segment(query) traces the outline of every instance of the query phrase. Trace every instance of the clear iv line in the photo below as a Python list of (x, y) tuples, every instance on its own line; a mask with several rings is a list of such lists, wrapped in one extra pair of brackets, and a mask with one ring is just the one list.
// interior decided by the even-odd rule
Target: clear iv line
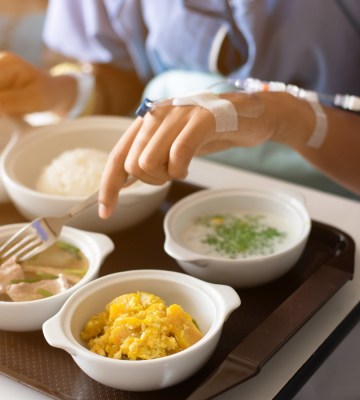
[[(264, 81), (253, 78), (247, 78), (245, 79), (229, 79), (217, 82), (207, 88), (209, 90), (217, 86), (227, 84), (247, 93), (251, 93), (264, 91), (281, 92), (286, 92), (296, 97), (312, 102), (316, 102), (330, 106), (338, 107), (347, 110), (355, 112), (360, 112), (360, 97), (358, 96), (346, 94), (337, 94), (333, 95), (320, 93), (304, 89), (292, 84), (286, 84), (282, 82), (272, 81)], [(135, 114), (142, 117), (150, 110), (157, 107), (172, 105), (172, 99), (153, 101), (145, 97), (135, 113)]]
[(267, 82), (252, 78), (247, 78), (245, 79), (229, 79), (212, 85), (212, 87), (221, 84), (226, 84), (231, 85), (238, 89), (249, 93), (263, 91), (280, 91), (289, 93), (296, 97), (306, 100), (321, 103), (326, 105), (335, 106), (349, 111), (360, 112), (360, 97), (347, 94), (338, 94), (332, 95), (320, 93), (314, 91), (306, 90), (295, 85), (290, 84), (286, 84), (282, 82), (271, 81)]

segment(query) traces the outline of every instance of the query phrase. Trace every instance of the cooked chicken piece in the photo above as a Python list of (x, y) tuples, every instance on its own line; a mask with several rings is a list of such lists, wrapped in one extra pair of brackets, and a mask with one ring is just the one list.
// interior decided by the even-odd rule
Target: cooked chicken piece
[(24, 273), (21, 266), (17, 263), (15, 261), (12, 257), (11, 259), (8, 259), (5, 263), (1, 264), (0, 269), (0, 294), (1, 294), (5, 293), (11, 281), (19, 279), (24, 279)]
[[(57, 276), (59, 275), (60, 269), (55, 267), (51, 267), (35, 265), (24, 265), (22, 269), (26, 272), (43, 273), (52, 275)], [(83, 275), (78, 275), (71, 273), (71, 271), (69, 268), (68, 272), (63, 271), (63, 276), (73, 285), (74, 285), (82, 279)], [(84, 271), (85, 275), (86, 271)], [(76, 272), (76, 270), (73, 271)]]
[(55, 279), (47, 280), (43, 280), (36, 282), (31, 283), (23, 282), (18, 283), (9, 285), (7, 292), (8, 296), (14, 301), (18, 302), (23, 301), (27, 301), (36, 300), (63, 292), (69, 288), (69, 284), (67, 280), (62, 276), (64, 275), (59, 275), (59, 278)]

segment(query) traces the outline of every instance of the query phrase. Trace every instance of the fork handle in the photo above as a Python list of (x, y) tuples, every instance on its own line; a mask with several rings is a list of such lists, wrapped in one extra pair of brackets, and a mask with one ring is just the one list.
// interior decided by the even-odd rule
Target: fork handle
[(83, 201), (77, 204), (73, 207), (67, 212), (67, 217), (72, 218), (76, 216), (80, 213), (84, 211), (88, 208), (97, 203), (98, 199), (99, 191), (97, 191), (88, 197)]
[[(88, 208), (97, 203), (98, 201), (99, 190), (95, 192), (83, 201), (77, 204), (69, 210), (66, 214), (67, 218), (72, 218), (76, 216), (80, 213), (84, 211)], [(127, 180), (123, 186), (123, 188), (125, 188), (133, 184), (137, 179), (137, 178), (130, 176)]]

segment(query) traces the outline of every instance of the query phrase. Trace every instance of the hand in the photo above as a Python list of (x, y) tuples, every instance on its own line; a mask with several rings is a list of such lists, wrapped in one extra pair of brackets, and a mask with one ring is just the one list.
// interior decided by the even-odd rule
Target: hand
[(109, 156), (102, 179), (99, 198), (99, 216), (107, 219), (112, 213), (116, 204), (119, 191), (126, 181), (129, 174), (146, 183), (158, 185), (173, 179), (182, 179), (186, 177), (189, 163), (199, 147), (205, 142), (209, 140), (214, 133), (215, 122), (212, 116), (209, 112), (198, 107), (179, 107), (168, 106), (157, 108), (148, 113), (142, 118), (138, 117), (121, 137)]
[[(357, 115), (334, 109), (326, 108), (329, 124), (325, 143), (319, 148), (310, 147), (307, 143), (314, 131), (316, 120), (313, 110), (308, 102), (283, 92), (263, 92), (251, 95), (236, 93), (228, 93), (221, 96), (233, 102), (238, 113), (238, 126), (236, 131), (220, 133), (215, 132), (215, 118), (209, 111), (197, 106), (167, 106), (156, 108), (146, 114), (144, 118), (137, 118), (120, 139), (110, 154), (101, 181), (99, 197), (99, 217), (104, 218), (110, 217), (116, 205), (119, 191), (126, 181), (129, 175), (151, 184), (162, 184), (168, 180), (186, 178), (189, 165), (193, 157), (223, 150), (233, 147), (246, 147), (255, 146), (270, 140), (291, 148), (325, 173), (356, 193), (360, 193), (358, 145), (359, 139), (359, 119)], [(339, 165), (339, 154), (343, 154), (347, 162)]]
[[(227, 149), (234, 146), (252, 146), (267, 140), (273, 132), (257, 117), (238, 118), (242, 128), (235, 132), (215, 133), (215, 119), (212, 113), (205, 109), (197, 106), (161, 106), (153, 109), (142, 118), (137, 118), (129, 128), (122, 136), (110, 154), (103, 175), (100, 189), (99, 202), (99, 215), (103, 218), (110, 217), (115, 207), (119, 191), (126, 181), (128, 174), (142, 181), (151, 184), (159, 185), (174, 179), (184, 179), (187, 175), (189, 165), (193, 157)], [(263, 107), (259, 99), (253, 96), (237, 94), (237, 100), (236, 107), (242, 110), (251, 110), (256, 109), (263, 113)]]
[(0, 114), (7, 114), (20, 115), (33, 112), (52, 111), (62, 113), (62, 109), (67, 109), (75, 97), (76, 89), (75, 83), (72, 78), (63, 76), (61, 77), (52, 77), (49, 73), (38, 68), (15, 54), (8, 52), (0, 52)]

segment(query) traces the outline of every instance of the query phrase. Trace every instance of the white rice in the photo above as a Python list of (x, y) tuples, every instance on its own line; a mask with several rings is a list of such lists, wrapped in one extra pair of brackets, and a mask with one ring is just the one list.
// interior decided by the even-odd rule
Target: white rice
[(104, 151), (88, 148), (77, 148), (62, 153), (47, 166), (43, 170), (40, 175), (36, 184), (36, 189), (42, 192), (50, 194), (69, 196), (87, 196), (96, 191), (99, 187), (102, 173), (104, 169), (108, 154)]

